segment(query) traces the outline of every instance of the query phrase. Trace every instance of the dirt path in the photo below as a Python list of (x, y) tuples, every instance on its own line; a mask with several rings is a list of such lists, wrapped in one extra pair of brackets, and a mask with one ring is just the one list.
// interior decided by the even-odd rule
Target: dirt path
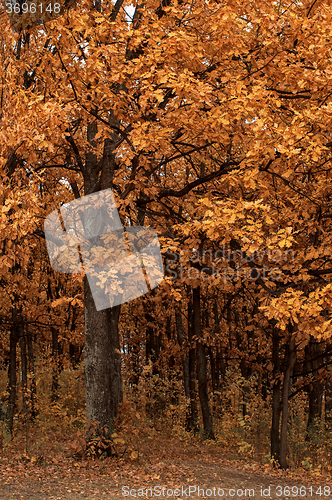
[(325, 500), (332, 497), (332, 480), (323, 476), (312, 478), (290, 472), (285, 472), (269, 470), (251, 461), (231, 461), (223, 456), (223, 450), (217, 447), (201, 446), (189, 447), (173, 441), (156, 449), (139, 464), (109, 459), (102, 461), (76, 461), (72, 458), (58, 460), (52, 459), (51, 464), (46, 462), (2, 459), (0, 463), (0, 500), (121, 500), (132, 500), (136, 498), (168, 500), (183, 499), (199, 500), (214, 499), (285, 499), (297, 499)]

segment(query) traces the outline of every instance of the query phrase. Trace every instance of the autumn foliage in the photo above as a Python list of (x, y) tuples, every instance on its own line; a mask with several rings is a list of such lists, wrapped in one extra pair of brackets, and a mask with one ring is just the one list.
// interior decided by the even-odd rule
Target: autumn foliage
[[(331, 2), (196, 1), (147, 1), (133, 6), (126, 0), (92, 2), (82, 0), (55, 20), (14, 34), (6, 14), (0, 17), (1, 114), (0, 125), (0, 239), (0, 348), (2, 401), (5, 407), (3, 442), (19, 428), (51, 420), (67, 406), (68, 428), (79, 427), (72, 453), (120, 454), (128, 452), (134, 460), (140, 457), (139, 429), (173, 427), (175, 435), (189, 433), (216, 440), (222, 445), (236, 444), (243, 453), (263, 455), (269, 448), (272, 461), (284, 467), (329, 453), (329, 442), (312, 449), (312, 438), (330, 431), (332, 406), (331, 361), (332, 268), (331, 195), (332, 123)], [(111, 187), (124, 226), (150, 226), (157, 231), (163, 254), (165, 278), (158, 288), (144, 296), (107, 311), (96, 312), (84, 274), (59, 274), (51, 268), (46, 250), (43, 220), (67, 201)], [(69, 408), (67, 399), (70, 390), (84, 395)], [(303, 448), (296, 450), (294, 432), (300, 432)], [(69, 375), (77, 378), (80, 389), (68, 383)], [(83, 430), (96, 421), (96, 432)]]

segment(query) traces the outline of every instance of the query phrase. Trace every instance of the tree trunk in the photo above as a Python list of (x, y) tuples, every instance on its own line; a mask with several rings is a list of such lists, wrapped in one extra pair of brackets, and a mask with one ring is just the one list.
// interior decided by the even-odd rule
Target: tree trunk
[(27, 342), (28, 358), (29, 370), (31, 377), (31, 390), (30, 413), (32, 420), (36, 417), (37, 412), (36, 411), (36, 384), (35, 371), (34, 358), (33, 345), (32, 336), (28, 326), (27, 327), (27, 333), (26, 331)]
[(288, 350), (286, 370), (285, 369), (284, 376), (282, 392), (282, 422), (281, 426), (280, 447), (280, 465), (282, 469), (287, 469), (287, 462), (286, 458), (287, 454), (287, 435), (288, 413), (288, 403), (290, 388), (290, 384), (292, 372), (296, 362), (296, 351), (295, 340), (292, 336), (289, 341)]
[(121, 305), (111, 308), (99, 311), (96, 310), (94, 302), (86, 276), (84, 279), (85, 297), (85, 364), (86, 402), (87, 420), (88, 424), (92, 422), (98, 422), (98, 428), (107, 427), (106, 435), (113, 429), (113, 422), (117, 415), (119, 405), (122, 401), (123, 396), (122, 391), (121, 358), (118, 325)]
[(280, 431), (279, 433), (281, 407), (280, 403), (281, 391), (281, 386), (280, 381), (276, 381), (273, 385), (272, 404), (272, 414), (271, 437), (271, 457), (276, 463), (280, 463)]
[(196, 338), (197, 374), (198, 390), (202, 413), (204, 430), (205, 436), (209, 439), (214, 439), (213, 423), (209, 400), (207, 384), (207, 367), (205, 349), (205, 345), (203, 341), (201, 327), (200, 289), (200, 287), (193, 288), (193, 331)]
[[(156, 321), (150, 309), (146, 309), (145, 313), (146, 331), (146, 365), (152, 363), (152, 376), (157, 375), (162, 378), (162, 374), (158, 366), (158, 361), (161, 350), (161, 336), (158, 332), (157, 334)], [(164, 412), (166, 405), (165, 397), (158, 389), (152, 385), (147, 395), (146, 407), (145, 405), (147, 415), (155, 422)]]
[(213, 415), (220, 416), (221, 406), (221, 398), (222, 386), (221, 381), (225, 380), (224, 379), (225, 373), (225, 366), (223, 360), (221, 351), (221, 347), (216, 346), (216, 351), (215, 356), (211, 346), (208, 347), (208, 352), (210, 360), (212, 388), (214, 394), (214, 398)]
[(189, 358), (186, 349), (184, 345), (185, 335), (183, 327), (181, 312), (179, 309), (176, 309), (175, 314), (176, 323), (177, 331), (177, 337), (180, 348), (181, 346), (182, 352), (181, 356), (182, 364), (183, 378), (184, 390), (186, 399), (190, 399), (189, 378)]
[(324, 389), (324, 383), (319, 381), (314, 381), (311, 385), (308, 392), (309, 394), (309, 406), (308, 425), (308, 429), (314, 425), (317, 419), (320, 419), (322, 411), (322, 401)]
[(272, 398), (272, 414), (271, 437), (271, 457), (275, 462), (280, 463), (280, 431), (279, 433), (281, 407), (280, 403), (281, 391), (281, 385), (279, 377), (278, 379), (279, 371), (279, 333), (277, 329), (273, 327), (272, 338), (272, 352), (273, 374), (273, 385), (272, 389), (273, 393)]
[[(198, 409), (196, 395), (196, 355), (195, 350), (193, 346), (192, 336), (193, 311), (191, 298), (188, 303), (188, 343), (189, 347), (188, 356), (189, 378), (189, 404), (187, 405), (186, 416), (186, 431), (194, 431), (194, 433), (198, 432)], [(188, 292), (190, 295), (190, 289), (188, 286)]]
[(9, 395), (8, 399), (6, 417), (6, 421), (11, 434), (13, 430), (13, 422), (16, 403), (17, 382), (16, 371), (17, 345), (17, 325), (15, 321), (15, 313), (13, 313), (13, 324), (10, 330), (10, 355), (8, 373), (8, 391)]
[[(316, 379), (317, 375), (317, 372), (309, 375), (312, 379), (307, 391), (309, 403), (309, 409), (307, 431), (309, 432), (316, 420), (321, 417), (322, 409), (322, 403), (324, 388), (324, 382)], [(312, 336), (310, 336), (309, 342), (305, 349), (306, 368), (308, 372), (317, 370), (322, 362), (322, 351), (316, 339)]]
[(208, 349), (208, 354), (210, 361), (211, 373), (211, 377), (212, 389), (213, 393), (219, 389), (219, 375), (217, 371), (216, 365), (216, 361), (211, 346), (209, 346)]
[(58, 331), (56, 327), (51, 327), (52, 341), (52, 355), (53, 361), (52, 374), (51, 397), (52, 404), (58, 399), (58, 390), (59, 382), (58, 384), (59, 372), (59, 363), (58, 340)]
[[(84, 362), (85, 372), (86, 396), (87, 425), (94, 421), (101, 430), (105, 425), (110, 431), (113, 426), (113, 422), (117, 415), (119, 405), (122, 401), (123, 394), (122, 389), (121, 359), (118, 324), (120, 315), (121, 304), (111, 308), (97, 311), (87, 278), (85, 276), (84, 281), (85, 311), (85, 358)], [(114, 151), (117, 147), (119, 138), (116, 134), (112, 134), (112, 138), (105, 139), (102, 162), (98, 162), (93, 149), (97, 146), (94, 139), (97, 132), (96, 122), (91, 122), (87, 128), (87, 138), (92, 147), (87, 153), (83, 174), (84, 178), (84, 194), (88, 195), (103, 189), (113, 188), (113, 180), (116, 163)]]
[(137, 395), (138, 384), (140, 376), (141, 370), (141, 349), (140, 351), (141, 342), (140, 338), (135, 334), (138, 329), (138, 319), (136, 318), (134, 331), (128, 332), (128, 336), (126, 340), (126, 346), (130, 361), (131, 362), (129, 370), (128, 384), (132, 389), (134, 394)]
[(20, 331), (19, 340), (21, 356), (21, 366), (22, 388), (22, 404), (24, 413), (26, 419), (27, 415), (27, 383), (28, 379), (27, 374), (27, 357), (26, 340), (23, 328), (21, 324), (19, 330)]

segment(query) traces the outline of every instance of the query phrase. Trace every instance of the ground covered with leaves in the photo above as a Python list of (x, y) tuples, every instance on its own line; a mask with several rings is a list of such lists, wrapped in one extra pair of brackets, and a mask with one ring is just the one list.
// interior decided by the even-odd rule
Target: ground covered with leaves
[(223, 448), (217, 443), (194, 439), (182, 441), (178, 438), (170, 438), (160, 435), (149, 442), (140, 452), (139, 457), (134, 460), (125, 453), (122, 458), (88, 459), (74, 455), (68, 450), (41, 455), (26, 454), (24, 450), (10, 449), (3, 451), (0, 456), (0, 500), (87, 500), (149, 498), (173, 499), (178, 498), (204, 499), (213, 498), (275, 498), (298, 498), (325, 499), (332, 496), (332, 477), (327, 466), (325, 471), (300, 469), (283, 471), (274, 469), (272, 464), (260, 464), (244, 454), (239, 454), (233, 450)]

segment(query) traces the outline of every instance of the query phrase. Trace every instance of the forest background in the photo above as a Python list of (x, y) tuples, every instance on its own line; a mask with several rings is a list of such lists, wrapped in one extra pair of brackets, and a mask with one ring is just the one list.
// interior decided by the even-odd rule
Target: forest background
[[(139, 460), (139, 436), (166, 429), (179, 439), (214, 439), (221, 447), (234, 446), (238, 452), (281, 467), (330, 468), (332, 447), (331, 320), (331, 122), (332, 110), (331, 1), (281, 1), (145, 1), (132, 7), (129, 1), (81, 0), (56, 19), (45, 24), (13, 30), (5, 11), (0, 18), (1, 97), (0, 102), (0, 184), (1, 228), (0, 279), (1, 440), (3, 453), (24, 436), (25, 456), (68, 438), (76, 456), (128, 456)], [(110, 309), (97, 311), (85, 275), (54, 272), (48, 258), (43, 227), (45, 217), (65, 203), (111, 187), (124, 226), (150, 226), (157, 231), (163, 254), (165, 278), (159, 287), (144, 296)]]

